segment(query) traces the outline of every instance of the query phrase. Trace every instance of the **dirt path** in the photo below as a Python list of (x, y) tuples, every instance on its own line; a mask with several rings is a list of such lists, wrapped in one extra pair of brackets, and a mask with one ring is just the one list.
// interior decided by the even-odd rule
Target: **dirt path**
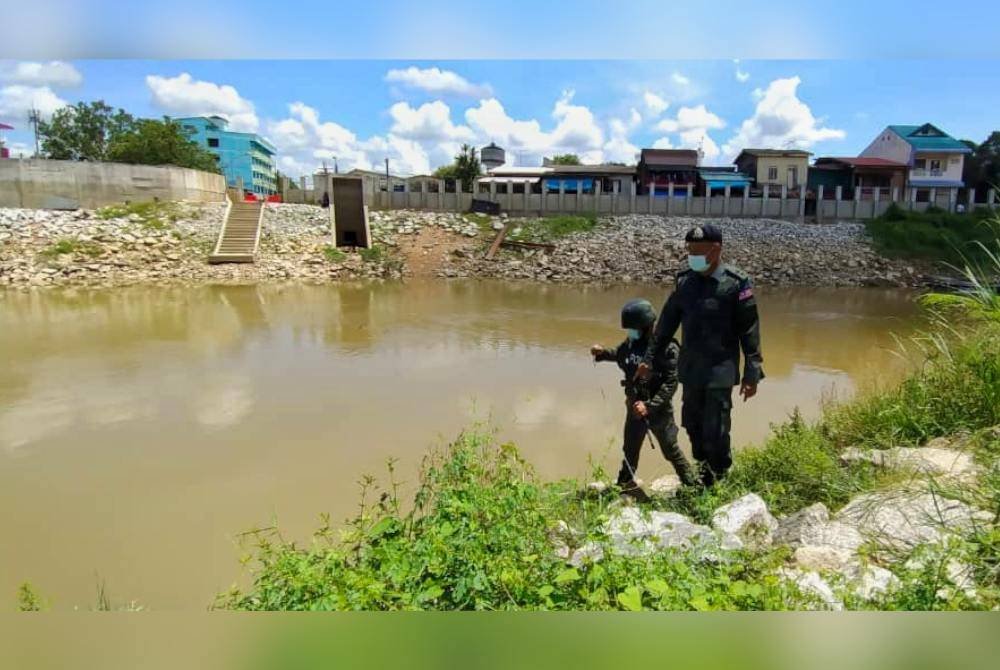
[(435, 227), (427, 226), (414, 235), (399, 236), (399, 249), (406, 264), (406, 275), (413, 277), (436, 277), (440, 269), (447, 265), (451, 254), (458, 249), (470, 249), (476, 245), (475, 241)]

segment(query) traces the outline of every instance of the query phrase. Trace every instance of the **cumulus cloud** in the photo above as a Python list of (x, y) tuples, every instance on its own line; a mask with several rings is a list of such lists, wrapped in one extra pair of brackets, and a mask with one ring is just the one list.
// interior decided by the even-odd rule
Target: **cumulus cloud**
[(680, 86), (688, 86), (691, 82), (689, 78), (677, 72), (673, 72), (671, 76), (672, 81), (676, 84)]
[(610, 137), (603, 147), (602, 160), (626, 163), (635, 163), (639, 148), (629, 140), (629, 134), (641, 125), (642, 117), (637, 109), (631, 108), (628, 117), (624, 119), (612, 118), (609, 122)]
[(393, 121), (390, 132), (402, 138), (423, 141), (474, 141), (474, 133), (467, 126), (457, 126), (452, 123), (450, 108), (441, 101), (433, 101), (414, 108), (405, 102), (398, 102), (390, 107), (389, 114)]
[[(664, 119), (657, 124), (656, 129), (668, 133), (678, 133), (681, 148), (701, 149), (705, 159), (713, 159), (720, 154), (719, 145), (708, 135), (709, 130), (725, 128), (726, 123), (719, 116), (709, 111), (705, 104), (692, 107), (681, 107), (674, 118)], [(664, 140), (669, 143), (669, 138), (660, 138)], [(670, 148), (668, 145), (656, 148)]]
[(650, 91), (646, 91), (643, 95), (643, 101), (648, 112), (651, 116), (655, 117), (660, 115), (669, 107), (669, 103), (660, 96)]
[(26, 126), (28, 113), (32, 109), (37, 109), (43, 118), (48, 119), (58, 109), (66, 105), (66, 101), (62, 99), (47, 86), (29, 86), (18, 84), (14, 84), (0, 88), (0, 119), (15, 127)]
[(681, 107), (678, 111), (676, 118), (663, 120), (656, 126), (659, 131), (670, 132), (687, 131), (697, 129), (719, 129), (725, 127), (725, 122), (718, 116), (706, 109), (706, 105), (702, 104), (695, 107)]
[(674, 148), (673, 144), (669, 137), (661, 137), (654, 141), (652, 148), (657, 149), (669, 149)]
[[(390, 168), (393, 174), (413, 174), (429, 172), (431, 156), (443, 150), (436, 146), (429, 151), (416, 139), (399, 136), (391, 131), (386, 137), (376, 135), (364, 140), (348, 129), (332, 121), (322, 121), (316, 109), (302, 102), (295, 102), (289, 105), (289, 117), (268, 123), (266, 134), (279, 150), (279, 169), (294, 177), (313, 174), (324, 162), (331, 167), (335, 156), (341, 172), (353, 169), (381, 170), (387, 157), (390, 161)], [(441, 142), (448, 148), (454, 146), (448, 142)], [(416, 132), (420, 124), (415, 124), (411, 127)]]
[(256, 132), (260, 125), (253, 103), (240, 96), (236, 88), (230, 85), (221, 85), (211, 82), (195, 80), (187, 73), (183, 73), (173, 78), (154, 75), (146, 76), (146, 83), (152, 95), (153, 103), (168, 113), (179, 116), (200, 116), (217, 115), (227, 119), (231, 130), (243, 132)]
[(22, 61), (6, 67), (0, 66), (0, 79), (15, 84), (39, 87), (49, 86), (57, 88), (73, 87), (82, 84), (83, 77), (73, 65), (62, 61), (38, 62)]
[(585, 162), (598, 162), (603, 160), (604, 133), (589, 107), (573, 103), (574, 91), (565, 91), (554, 105), (552, 116), (556, 123), (552, 131), (543, 131), (538, 120), (517, 120), (508, 115), (500, 101), (494, 98), (480, 101), (479, 105), (465, 111), (466, 122), (480, 138), (494, 141), (513, 152), (524, 152), (536, 157), (561, 153), (575, 153)]
[(741, 83), (747, 82), (750, 77), (749, 73), (741, 70), (740, 65), (740, 59), (734, 59), (733, 61), (735, 68), (735, 78)]
[(440, 69), (436, 67), (422, 69), (412, 66), (405, 69), (390, 69), (384, 77), (387, 82), (400, 84), (407, 87), (419, 89), (437, 95), (455, 95), (479, 98), (492, 96), (491, 86), (484, 84), (474, 84), (452, 71)]
[(797, 89), (801, 81), (798, 76), (774, 80), (760, 94), (754, 115), (743, 122), (737, 132), (722, 148), (726, 156), (735, 156), (742, 148), (807, 148), (820, 141), (845, 138), (846, 134), (843, 130), (823, 126), (822, 120), (815, 117), (808, 106), (797, 97)]

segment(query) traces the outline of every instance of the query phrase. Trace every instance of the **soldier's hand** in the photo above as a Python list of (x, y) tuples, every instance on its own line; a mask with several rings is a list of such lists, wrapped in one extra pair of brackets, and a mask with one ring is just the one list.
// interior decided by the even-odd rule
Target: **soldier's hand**
[(643, 418), (648, 418), (648, 409), (646, 405), (643, 401), (636, 401), (633, 405), (633, 410), (636, 416)]
[(651, 371), (650, 366), (643, 362), (638, 365), (634, 378), (636, 380), (646, 380), (650, 375)]
[(596, 344), (591, 346), (590, 351), (591, 355), (595, 358), (603, 351), (603, 346)]
[(756, 395), (757, 391), (757, 384), (755, 383), (752, 384), (747, 382), (743, 382), (740, 387), (740, 391), (739, 392), (745, 402)]

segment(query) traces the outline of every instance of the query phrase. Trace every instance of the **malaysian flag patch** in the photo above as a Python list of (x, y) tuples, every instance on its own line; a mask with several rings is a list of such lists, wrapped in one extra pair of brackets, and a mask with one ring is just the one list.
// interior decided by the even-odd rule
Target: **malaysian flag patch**
[(747, 287), (739, 292), (738, 296), (738, 300), (741, 301), (747, 300), (753, 296), (752, 287)]

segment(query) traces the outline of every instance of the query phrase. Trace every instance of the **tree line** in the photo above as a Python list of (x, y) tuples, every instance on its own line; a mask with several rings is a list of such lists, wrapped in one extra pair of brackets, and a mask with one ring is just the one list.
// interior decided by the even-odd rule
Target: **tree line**
[(136, 118), (121, 108), (114, 109), (102, 100), (89, 103), (81, 102), (58, 109), (48, 121), (39, 121), (38, 130), (42, 151), (48, 158), (60, 160), (105, 161), (150, 165), (170, 165), (217, 173), (221, 172), (217, 156), (191, 141), (179, 123), (165, 116), (162, 120), (154, 119)]

